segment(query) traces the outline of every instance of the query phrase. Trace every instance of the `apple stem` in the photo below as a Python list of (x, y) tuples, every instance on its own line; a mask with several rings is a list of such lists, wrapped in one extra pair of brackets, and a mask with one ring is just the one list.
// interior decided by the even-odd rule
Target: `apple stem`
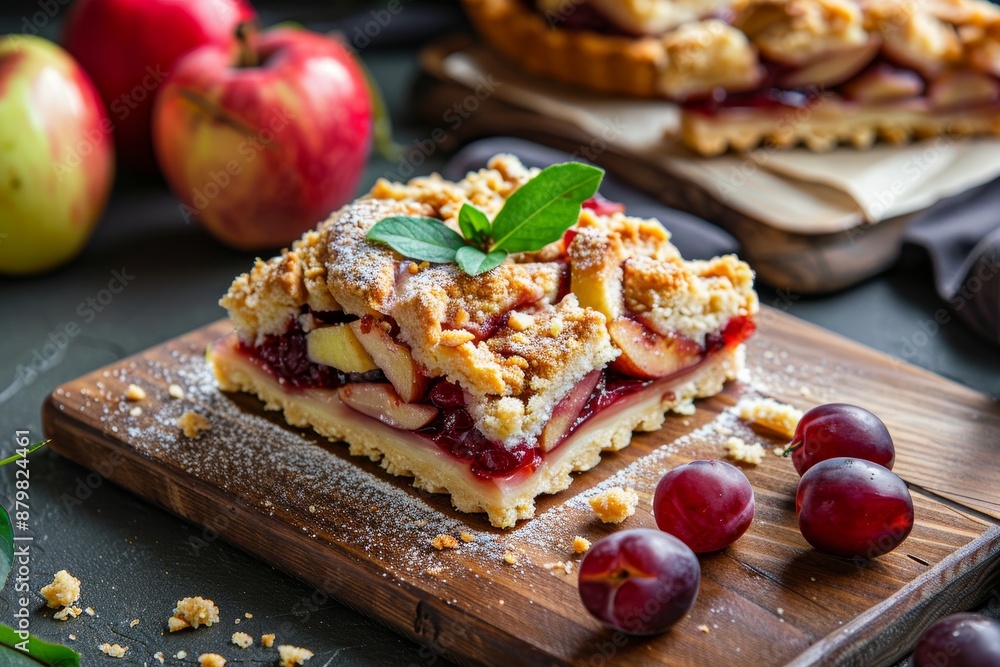
[(254, 31), (254, 27), (251, 22), (243, 22), (238, 25), (235, 30), (235, 34), (239, 47), (239, 54), (237, 66), (244, 68), (250, 68), (258, 66), (259, 62), (257, 55), (250, 41), (250, 36)]

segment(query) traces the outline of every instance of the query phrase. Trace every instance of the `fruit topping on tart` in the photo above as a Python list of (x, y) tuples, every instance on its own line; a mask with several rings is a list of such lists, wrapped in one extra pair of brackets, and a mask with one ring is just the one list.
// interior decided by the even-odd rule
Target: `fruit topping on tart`
[(379, 181), (367, 195), (340, 210), (285, 251), (237, 278), (221, 303), (229, 312), (236, 333), (216, 343), (209, 354), (222, 389), (255, 393), (270, 409), (283, 410), (287, 421), (349, 444), (351, 453), (367, 455), (393, 474), (412, 476), (417, 487), (450, 494), (456, 509), (487, 513), (494, 526), (507, 527), (533, 514), (535, 496), (567, 488), (572, 473), (598, 464), (601, 451), (626, 447), (633, 431), (659, 429), (666, 412), (715, 393), (742, 368), (742, 343), (753, 333), (757, 302), (749, 267), (732, 255), (701, 261), (684, 261), (659, 222), (626, 216), (622, 206), (595, 195), (601, 172), (585, 165), (560, 165), (541, 171), (525, 168), (512, 156), (497, 156), (483, 169), (454, 184), (435, 175), (402, 184)]
[(506, 57), (531, 72), (601, 92), (671, 99), (681, 104), (680, 141), (705, 156), (765, 144), (786, 148), (801, 143), (813, 150), (828, 150), (842, 143), (865, 149), (878, 140), (896, 143), (938, 135), (1000, 134), (1000, 8), (984, 0), (577, 0), (569, 4), (555, 0), (463, 0), (481, 36)]

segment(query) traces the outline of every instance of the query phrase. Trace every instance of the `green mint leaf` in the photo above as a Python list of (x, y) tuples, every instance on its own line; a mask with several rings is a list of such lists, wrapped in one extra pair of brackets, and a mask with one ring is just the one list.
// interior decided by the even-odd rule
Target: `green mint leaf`
[[(27, 640), (21, 640), (14, 630), (4, 625), (0, 625), (0, 664), (11, 667), (79, 667), (81, 658), (80, 654), (65, 646), (44, 641), (33, 636), (29, 636)], [(25, 641), (28, 651), (22, 651), (17, 645), (25, 646)]]
[(434, 218), (409, 216), (393, 216), (379, 221), (368, 231), (366, 238), (371, 241), (384, 243), (408, 258), (436, 263), (454, 263), (457, 250), (466, 246), (466, 242), (461, 235), (445, 225), (442, 221)]
[(466, 273), (472, 276), (478, 275), (498, 266), (504, 261), (508, 254), (506, 250), (495, 250), (488, 253), (488, 254), (477, 248), (472, 246), (466, 246), (456, 251), (456, 261), (461, 269)]
[(468, 243), (481, 244), (490, 237), (491, 225), (489, 220), (485, 213), (474, 206), (464, 202), (458, 217), (459, 227)]
[(513, 193), (493, 221), (491, 232), (493, 242), (489, 250), (502, 249), (512, 253), (538, 250), (546, 245), (559, 239), (566, 230), (578, 221), (581, 204), (596, 193), (604, 174), (604, 170), (588, 165), (573, 162), (549, 166)]

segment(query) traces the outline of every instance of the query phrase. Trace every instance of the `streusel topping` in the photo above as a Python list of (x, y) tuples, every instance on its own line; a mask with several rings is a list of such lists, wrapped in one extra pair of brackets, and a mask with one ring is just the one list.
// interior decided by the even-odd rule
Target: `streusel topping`
[[(416, 363), (431, 377), (445, 377), (465, 389), (468, 410), (486, 437), (510, 445), (537, 439), (557, 403), (590, 371), (603, 367), (619, 355), (608, 334), (607, 319), (622, 316), (621, 306), (639, 305), (665, 326), (674, 324), (699, 339), (728, 315), (757, 312), (750, 268), (731, 257), (704, 263), (684, 263), (661, 224), (620, 214), (600, 215), (584, 209), (578, 224), (567, 237), (537, 252), (511, 255), (507, 262), (479, 276), (469, 276), (455, 266), (412, 262), (385, 246), (368, 242), (365, 235), (377, 221), (396, 214), (437, 217), (456, 230), (458, 210), (468, 201), (494, 217), (510, 194), (538, 173), (511, 156), (494, 156), (487, 167), (454, 184), (434, 175), (401, 184), (380, 180), (368, 195), (340, 210), (278, 257), (257, 263), (251, 272), (238, 278), (223, 301), (242, 340), (252, 345), (265, 334), (284, 333), (297, 317), (305, 330), (303, 310), (338, 311), (392, 323), (397, 341), (408, 346)], [(676, 288), (660, 279), (668, 275), (685, 289), (670, 303), (653, 299), (650, 290)], [(643, 262), (641, 278), (628, 279), (632, 262)], [(687, 300), (705, 297), (708, 303), (695, 306)], [(692, 324), (698, 316), (707, 316), (709, 324)]]

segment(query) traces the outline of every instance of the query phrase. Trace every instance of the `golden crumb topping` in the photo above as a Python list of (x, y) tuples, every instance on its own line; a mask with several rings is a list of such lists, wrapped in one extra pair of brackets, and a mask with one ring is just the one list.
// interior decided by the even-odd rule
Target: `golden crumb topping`
[(275, 639), (275, 634), (271, 633), (261, 635), (261, 645), (266, 648), (272, 647)]
[(603, 523), (620, 523), (635, 513), (638, 502), (638, 494), (631, 488), (613, 487), (589, 499), (589, 504), (594, 512)]
[(717, 330), (737, 315), (755, 315), (758, 310), (758, 300), (753, 288), (753, 273), (748, 265), (731, 254), (705, 261), (680, 262), (676, 261), (663, 261), (642, 257), (632, 258), (624, 263), (624, 296), (626, 309), (640, 316), (644, 324), (661, 335), (668, 336), (680, 333), (704, 346), (706, 334)]
[(925, 10), (922, 0), (861, 0), (867, 29), (883, 39), (883, 52), (894, 60), (911, 67), (928, 76), (936, 76), (962, 57), (962, 47), (956, 27)]
[(662, 75), (661, 88), (670, 98), (681, 100), (691, 96), (708, 94), (717, 87), (733, 90), (753, 88), (760, 82), (763, 72), (758, 60), (757, 53), (745, 34), (720, 19), (710, 19), (683, 25), (663, 38), (663, 44), (669, 59)]
[[(432, 215), (457, 230), (457, 214), (465, 202), (473, 204), (492, 217), (514, 191), (538, 173), (507, 154), (492, 158), (487, 167), (453, 183), (434, 175), (402, 184), (380, 180), (365, 197), (341, 209), (276, 258), (258, 262), (250, 272), (238, 277), (222, 300), (242, 341), (252, 345), (265, 335), (285, 332), (296, 322), (307, 332), (322, 324), (309, 311), (343, 311), (347, 317), (372, 318), (412, 360), (422, 375), (445, 378), (465, 390), (468, 411), (483, 434), (508, 446), (536, 441), (558, 402), (591, 371), (604, 367), (619, 355), (607, 330), (608, 321), (641, 303), (662, 326), (676, 324), (699, 340), (731, 314), (756, 312), (751, 269), (731, 257), (708, 263), (685, 263), (660, 223), (616, 213), (600, 215), (584, 208), (574, 229), (539, 252), (511, 255), (503, 264), (478, 276), (467, 275), (456, 266), (408, 260), (386, 246), (369, 242), (365, 236), (374, 224), (390, 215)], [(686, 294), (651, 296), (659, 265), (669, 265), (686, 278)], [(655, 263), (646, 282), (628, 278), (630, 263), (641, 260)], [(668, 313), (669, 302), (684, 306), (682, 316)], [(401, 395), (406, 391), (387, 373)]]
[(866, 44), (869, 38), (865, 29), (863, 15), (857, 3), (851, 0), (736, 0), (733, 7), (735, 12), (733, 23), (745, 33), (765, 57), (777, 62), (804, 65), (822, 57)]
[(238, 647), (245, 649), (253, 645), (253, 637), (247, 633), (243, 632), (234, 632), (231, 637), (231, 642)]

